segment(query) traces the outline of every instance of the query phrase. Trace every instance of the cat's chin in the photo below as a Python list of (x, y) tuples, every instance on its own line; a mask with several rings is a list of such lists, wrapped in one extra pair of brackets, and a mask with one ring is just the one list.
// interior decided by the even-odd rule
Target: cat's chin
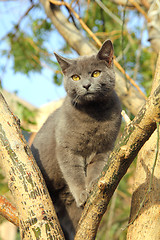
[(88, 93), (83, 95), (82, 98), (87, 101), (91, 101), (96, 99), (96, 97), (95, 93), (89, 93), (91, 92)]
[(86, 104), (92, 102), (98, 102), (102, 100), (104, 100), (104, 95), (103, 97), (95, 94), (96, 93), (88, 93), (80, 96), (76, 96), (78, 97), (72, 99), (73, 106), (74, 105), (81, 105)]

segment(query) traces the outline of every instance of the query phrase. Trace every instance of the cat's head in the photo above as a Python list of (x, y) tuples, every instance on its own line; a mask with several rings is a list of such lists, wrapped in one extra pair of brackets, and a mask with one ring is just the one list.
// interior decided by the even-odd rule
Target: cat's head
[(99, 51), (96, 55), (80, 57), (76, 59), (68, 59), (60, 56), (55, 53), (56, 58), (60, 65), (64, 76), (64, 86), (68, 95), (71, 97), (74, 103), (82, 103), (88, 101), (95, 101), (102, 100), (106, 97), (108, 97), (113, 90), (115, 85), (115, 75), (113, 65), (113, 46), (111, 40), (106, 40), (103, 44)]

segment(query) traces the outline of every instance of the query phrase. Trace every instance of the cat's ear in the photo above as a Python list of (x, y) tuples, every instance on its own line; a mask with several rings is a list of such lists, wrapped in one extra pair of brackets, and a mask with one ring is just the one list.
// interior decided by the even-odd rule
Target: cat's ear
[(65, 73), (65, 70), (72, 64), (72, 60), (65, 58), (61, 56), (54, 52), (54, 56), (55, 55), (58, 62), (61, 68), (63, 73)]
[(113, 63), (113, 58), (114, 52), (113, 45), (111, 41), (112, 40), (106, 40), (103, 44), (99, 51), (97, 55), (98, 59), (103, 60), (105, 60), (109, 66)]

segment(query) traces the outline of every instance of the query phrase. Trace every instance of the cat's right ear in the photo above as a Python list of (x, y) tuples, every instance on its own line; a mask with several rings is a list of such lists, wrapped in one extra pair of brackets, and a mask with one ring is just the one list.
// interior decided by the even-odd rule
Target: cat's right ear
[(63, 73), (65, 73), (65, 70), (72, 64), (72, 60), (65, 58), (61, 56), (54, 52), (54, 54), (61, 68)]
[(106, 40), (103, 44), (99, 51), (97, 55), (98, 59), (103, 60), (109, 65), (107, 66), (111, 66), (113, 62), (113, 56), (114, 52), (113, 45), (111, 41), (112, 40)]

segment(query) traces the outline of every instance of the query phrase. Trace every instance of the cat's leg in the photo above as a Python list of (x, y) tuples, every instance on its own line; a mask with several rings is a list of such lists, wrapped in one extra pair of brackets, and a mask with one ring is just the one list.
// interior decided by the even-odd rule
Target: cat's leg
[(82, 156), (77, 155), (67, 148), (59, 147), (57, 147), (56, 152), (57, 158), (60, 168), (72, 194), (75, 199), (76, 203), (78, 207), (82, 206), (86, 202), (88, 195), (86, 190), (85, 181), (85, 162)]
[(86, 187), (88, 194), (95, 183), (97, 179), (100, 175), (103, 169), (107, 162), (109, 156), (111, 152), (110, 150), (109, 152), (105, 153), (101, 153), (96, 155), (87, 163), (86, 180)]

